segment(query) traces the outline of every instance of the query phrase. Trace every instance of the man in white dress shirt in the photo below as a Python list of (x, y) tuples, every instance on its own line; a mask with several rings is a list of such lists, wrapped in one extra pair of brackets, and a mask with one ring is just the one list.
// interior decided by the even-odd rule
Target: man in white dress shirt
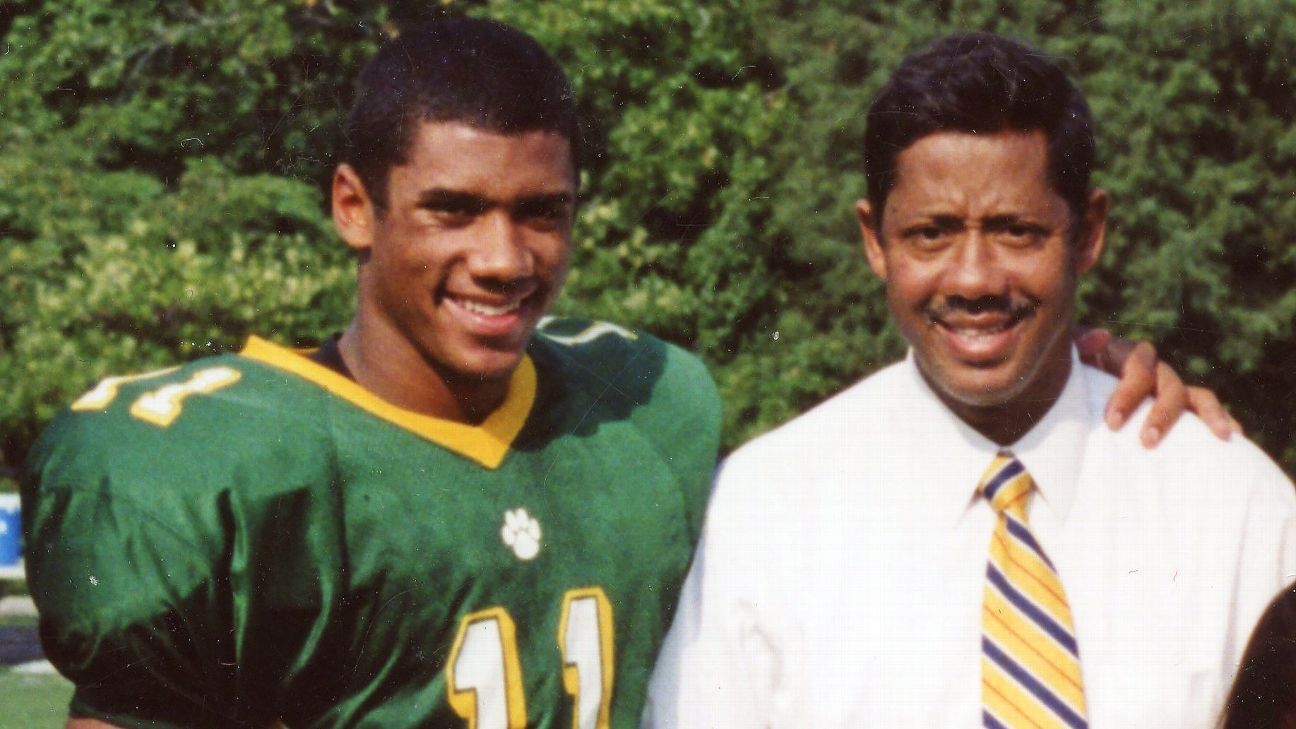
[[(1242, 437), (1220, 442), (1191, 417), (1150, 451), (1129, 428), (1115, 433), (1103, 425), (1103, 408), (1115, 380), (1078, 363), (1069, 337), (1078, 278), (1094, 265), (1102, 251), (1108, 198), (1088, 183), (1094, 150), (1088, 106), (1063, 73), (1039, 52), (995, 35), (973, 34), (944, 38), (903, 62), (870, 109), (865, 150), (869, 190), (856, 207), (869, 265), (884, 280), (894, 321), (911, 346), (910, 356), (736, 452), (721, 470), (696, 561), (654, 679), (646, 725), (670, 727), (954, 727), (985, 726), (1206, 727), (1216, 720), (1249, 633), (1267, 603), (1296, 574), (1296, 492), (1272, 461)], [(1047, 649), (994, 632), (1011, 589), (989, 558), (1002, 530), (1013, 533), (1014, 549), (1034, 548), (1060, 583), (1062, 635)], [(999, 455), (1027, 485), (1026, 506), (1010, 514), (981, 496), (981, 478)], [(1066, 644), (1080, 665), (1068, 688), (1055, 692), (1020, 666), (1064, 673), (1046, 658)], [(1014, 664), (1006, 643), (1025, 656)]]

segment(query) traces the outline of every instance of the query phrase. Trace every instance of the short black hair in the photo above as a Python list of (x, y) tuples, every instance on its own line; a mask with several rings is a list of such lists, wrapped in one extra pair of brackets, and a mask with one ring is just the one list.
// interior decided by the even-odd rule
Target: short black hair
[(1067, 201), (1074, 220), (1079, 221), (1087, 208), (1090, 174), (1095, 155), (1091, 113), (1082, 94), (1045, 54), (1019, 42), (990, 33), (978, 32), (948, 35), (906, 58), (876, 96), (868, 112), (864, 151), (869, 201), (874, 213), (874, 225), (880, 230), (885, 201), (896, 183), (896, 160), (901, 152), (925, 136), (944, 131), (989, 134), (1007, 131), (1042, 131), (1047, 138), (1049, 174), (1054, 189)]
[(484, 19), (458, 18), (435, 21), (410, 30), (385, 43), (359, 76), (355, 98), (344, 128), (342, 160), (355, 169), (377, 209), (386, 210), (389, 169), (406, 161), (412, 138), (423, 122), (459, 122), (490, 132), (511, 134), (548, 130), (565, 136), (573, 145), (573, 170), (576, 164), (577, 120), (571, 85), (560, 67), (530, 35), (508, 25)]

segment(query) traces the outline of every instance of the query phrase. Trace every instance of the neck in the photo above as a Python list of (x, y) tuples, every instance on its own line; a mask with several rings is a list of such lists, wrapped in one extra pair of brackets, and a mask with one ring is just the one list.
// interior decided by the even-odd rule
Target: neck
[(919, 371), (940, 400), (957, 416), (980, 434), (1000, 446), (1009, 446), (1018, 441), (1038, 424), (1059, 399), (1068, 381), (1071, 369), (1070, 353), (1068, 349), (1065, 362), (1040, 374), (1035, 381), (1007, 401), (1001, 403), (977, 404), (956, 399), (932, 382), (920, 366)]
[(1056, 398), (1046, 403), (1034, 403), (1028, 408), (1018, 408), (1007, 405), (977, 407), (968, 412), (956, 412), (963, 421), (983, 436), (1000, 446), (1009, 446), (1021, 439), (1027, 433), (1041, 420), (1056, 400)]
[(401, 408), (429, 416), (461, 423), (478, 424), (485, 420), (507, 397), (509, 379), (487, 380), (463, 376), (427, 359), (401, 336), (382, 336), (356, 318), (338, 341), (339, 352), (357, 383), (383, 400)]

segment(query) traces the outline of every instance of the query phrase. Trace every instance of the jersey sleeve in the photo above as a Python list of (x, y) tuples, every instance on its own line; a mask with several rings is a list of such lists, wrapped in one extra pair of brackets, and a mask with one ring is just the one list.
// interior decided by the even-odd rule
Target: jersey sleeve
[(688, 522), (690, 539), (694, 544), (700, 539), (707, 502), (710, 496), (721, 432), (722, 409), (720, 399), (712, 378), (701, 361), (692, 354), (672, 345), (659, 343), (664, 350), (663, 374), (652, 395), (652, 407), (643, 409), (641, 415), (642, 429), (651, 433), (683, 488), (683, 496)]
[(202, 537), (221, 525), (200, 523), (215, 516), (209, 509), (192, 508), (195, 521), (182, 530), (158, 515), (169, 512), (139, 497), (139, 480), (159, 489), (185, 469), (162, 467), (148, 473), (122, 465), (121, 444), (108, 428), (87, 427), (90, 422), (102, 426), (107, 416), (70, 413), (62, 414), (29, 459), (23, 493), (29, 587), (40, 612), (42, 641), (49, 660), (77, 686), (69, 708), (71, 716), (95, 718), (126, 727), (250, 726), (235, 690), (234, 632), (230, 615), (229, 582), (213, 553), (226, 548)]
[(570, 380), (589, 390), (591, 396), (633, 421), (638, 431), (653, 444), (663, 461), (674, 472), (684, 500), (690, 538), (695, 543), (699, 537), (720, 441), (722, 409), (718, 391), (704, 364), (693, 354), (648, 334), (608, 323), (581, 319), (548, 319), (539, 331), (548, 351), (564, 361)]

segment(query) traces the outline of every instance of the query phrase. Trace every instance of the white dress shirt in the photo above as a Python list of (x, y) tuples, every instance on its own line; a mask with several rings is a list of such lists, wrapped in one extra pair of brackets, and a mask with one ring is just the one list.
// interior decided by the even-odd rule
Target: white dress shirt
[[(988, 547), (995, 518), (975, 488), (999, 447), (973, 430), (940, 403), (910, 359), (882, 370), (804, 415), (736, 451), (720, 472), (699, 551), (654, 677), (645, 725), (667, 727), (972, 727), (981, 725), (981, 611)], [(1115, 380), (1074, 360), (1061, 398), (1034, 428), (1010, 448), (1038, 484), (1028, 515), (1032, 530), (1058, 570), (1073, 612), (1091, 727), (1206, 727), (1216, 719), (1253, 625), (1271, 598), (1296, 576), (1296, 490), (1278, 467), (1246, 438), (1219, 441), (1193, 416), (1184, 416), (1155, 450), (1144, 449), (1133, 425), (1111, 433), (1101, 417)]]

